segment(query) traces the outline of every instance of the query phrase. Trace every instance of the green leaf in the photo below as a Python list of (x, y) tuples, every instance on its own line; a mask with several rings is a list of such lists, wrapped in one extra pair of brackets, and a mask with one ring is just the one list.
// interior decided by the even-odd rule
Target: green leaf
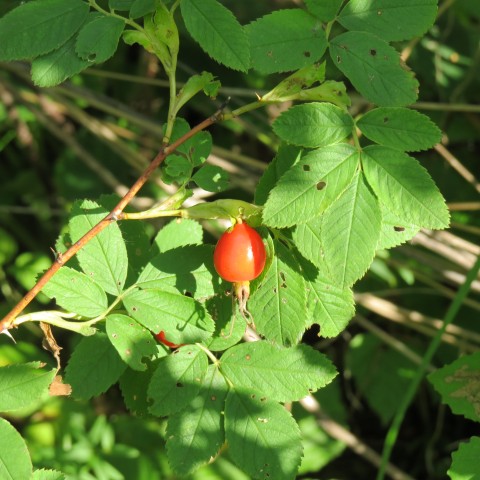
[(270, 192), (275, 186), (280, 178), (300, 159), (302, 153), (302, 149), (298, 147), (283, 143), (282, 143), (274, 159), (270, 163), (260, 179), (255, 190), (255, 203), (258, 205), (264, 205)]
[(405, 215), (399, 216), (391, 212), (381, 204), (380, 205), (382, 216), (382, 220), (380, 236), (377, 247), (378, 250), (383, 249), (389, 249), (399, 245), (413, 238), (417, 234), (420, 229), (421, 228), (410, 223), (408, 217), (406, 220)]
[(49, 387), (56, 373), (56, 369), (42, 368), (41, 362), (32, 362), (21, 364), (14, 364), (0, 368), (0, 412), (4, 412), (17, 410), (31, 406), (48, 398), (49, 394)]
[(165, 416), (179, 411), (186, 407), (197, 395), (200, 390), (206, 374), (208, 366), (208, 359), (204, 351), (196, 345), (186, 345), (178, 349), (173, 353), (161, 359), (152, 377), (148, 390), (148, 397), (152, 399), (153, 403), (149, 409), (152, 414), (158, 416)]
[(109, 8), (112, 10), (128, 11), (132, 6), (135, 1), (136, 0), (108, 0)]
[(480, 437), (471, 437), (469, 442), (462, 442), (459, 448), (452, 455), (452, 464), (447, 473), (451, 480), (477, 480), (480, 476), (480, 464), (478, 460), (478, 453), (480, 450)]
[(215, 270), (213, 264), (213, 245), (188, 245), (183, 247), (172, 249), (162, 253), (152, 259), (147, 265), (136, 283), (143, 288), (159, 288), (190, 295), (198, 299), (209, 297), (220, 291), (221, 280)]
[(104, 392), (114, 384), (119, 378), (126, 368), (126, 364), (122, 360), (115, 349), (110, 342), (106, 334), (99, 332), (92, 336), (82, 338), (69, 360), (66, 370), (66, 376), (65, 381), (72, 386), (73, 396), (78, 399), (89, 399)]
[(147, 328), (156, 334), (163, 330), (171, 343), (180, 344), (200, 342), (210, 338), (214, 329), (213, 320), (203, 306), (193, 299), (183, 295), (151, 288), (153, 289), (138, 290), (130, 292), (124, 297), (124, 304), (130, 315)]
[(369, 405), (381, 418), (383, 425), (387, 425), (397, 410), (408, 386), (416, 371), (416, 366), (403, 355), (387, 347), (376, 337), (372, 334), (357, 334), (350, 343), (346, 358), (346, 368), (350, 370), (360, 393), (364, 395)]
[(298, 98), (297, 96), (314, 84), (324, 82), (325, 78), (326, 64), (325, 62), (318, 62), (302, 68), (285, 78), (267, 93), (262, 96), (261, 101), (283, 101), (291, 99), (292, 100)]
[(165, 225), (158, 233), (154, 239), (153, 245), (157, 247), (159, 252), (163, 252), (187, 245), (201, 245), (203, 242), (203, 230), (201, 225), (197, 221), (190, 219), (176, 219)]
[(437, 6), (438, 0), (404, 0), (351, 0), (345, 6), (338, 17), (338, 21), (349, 30), (368, 31), (388, 41), (399, 41), (422, 36), (434, 22), (437, 14)]
[(89, 8), (88, 3), (78, 0), (41, 0), (22, 4), (8, 13), (0, 19), (0, 61), (7, 61), (31, 59), (57, 49), (69, 40), (83, 24), (88, 14)]
[(235, 299), (230, 295), (217, 295), (206, 301), (206, 306), (214, 321), (215, 325), (215, 331), (212, 337), (205, 342), (206, 346), (212, 351), (223, 351), (238, 343), (242, 338), (246, 329), (246, 322), (244, 318), (235, 307)]
[(337, 373), (335, 369), (327, 357), (308, 346), (302, 344), (288, 348), (279, 347), (265, 341), (241, 343), (229, 349), (222, 356), (220, 362), (220, 369), (233, 385), (234, 388), (252, 388), (268, 398), (282, 402), (296, 401), (321, 388), (331, 382)]
[(227, 189), (229, 185), (229, 176), (227, 172), (222, 168), (214, 165), (207, 164), (202, 167), (192, 176), (192, 180), (201, 188), (210, 192), (219, 192), (223, 191)]
[[(77, 253), (77, 257), (84, 272), (90, 276), (108, 292), (114, 295), (121, 293), (126, 279), (128, 268), (128, 258), (124, 241), (118, 225), (113, 222), (110, 225), (92, 239)], [(109, 212), (95, 202), (88, 200), (77, 202), (73, 205), (69, 226), (73, 244), (104, 218)]]
[(108, 307), (107, 297), (102, 287), (91, 278), (84, 274), (64, 265), (52, 278), (42, 290), (49, 298), (55, 298), (57, 304), (61, 307), (70, 312), (74, 312), (85, 317), (92, 318), (101, 315)]
[(50, 470), (43, 469), (39, 470), (34, 470), (32, 480), (65, 480), (65, 474), (61, 472), (54, 470)]
[(334, 63), (347, 77), (358, 91), (368, 100), (380, 106), (402, 106), (414, 103), (418, 95), (418, 83), (411, 72), (401, 64), (398, 52), (384, 41), (372, 34), (364, 32), (348, 32), (335, 37), (330, 44), (330, 54)]
[(266, 399), (259, 392), (252, 390), (232, 389), (228, 392), (225, 408), (225, 432), (231, 458), (245, 471), (254, 478), (282, 480), (293, 480), (300, 464), (303, 450), (299, 428), (292, 416), (283, 406), (274, 401)]
[(345, 329), (355, 312), (353, 291), (349, 288), (342, 288), (332, 283), (330, 279), (321, 271), (317, 271), (313, 278), (306, 277), (307, 292), (307, 306), (310, 326), (315, 323), (320, 325), (320, 331), (319, 336), (329, 338), (337, 336)]
[[(119, 379), (119, 384), (126, 407), (131, 412), (139, 416), (144, 416), (149, 415), (149, 403), (147, 395), (148, 388), (153, 374), (158, 364), (159, 358), (152, 361), (147, 361), (147, 369), (143, 371), (133, 370), (128, 367)], [(157, 353), (157, 357), (161, 358), (167, 355), (166, 347), (159, 346)]]
[(135, 0), (132, 5), (129, 12), (129, 17), (133, 19), (139, 18), (144, 16), (155, 11), (156, 5), (156, 0)]
[(144, 328), (131, 318), (122, 314), (111, 314), (106, 319), (106, 332), (110, 341), (124, 362), (129, 365), (131, 369), (142, 371), (146, 370), (147, 366), (142, 361), (142, 357), (149, 357), (153, 355), (157, 352), (156, 343), (150, 331)]
[(116, 51), (120, 37), (125, 27), (125, 22), (117, 17), (105, 16), (101, 16), (84, 26), (79, 32), (76, 47), (76, 53), (83, 59), (96, 64), (104, 62), (110, 58)]
[(127, 45), (131, 45), (138, 44), (145, 48), (149, 53), (154, 53), (154, 51), (151, 39), (142, 31), (132, 30), (124, 30), (122, 33), (122, 39)]
[(218, 88), (220, 87), (220, 82), (214, 80), (215, 77), (210, 72), (203, 71), (201, 74), (191, 75), (178, 93), (175, 105), (175, 110), (178, 112), (182, 106), (186, 104), (193, 97), (202, 90), (210, 96), (215, 97), (218, 92)]
[(362, 154), (362, 165), (368, 182), (383, 205), (389, 210), (412, 224), (427, 228), (440, 229), (448, 227), (449, 223), (449, 213), (444, 199), (428, 173), (415, 159), (402, 152), (382, 146), (370, 146), (365, 148)]
[(310, 152), (284, 174), (270, 193), (263, 212), (263, 219), (265, 224), (274, 227), (286, 227), (305, 222), (320, 214), (334, 202), (346, 187), (350, 184), (359, 164), (359, 154), (353, 146), (346, 144), (339, 144)]
[(337, 106), (327, 103), (321, 103), (313, 102), (292, 107), (280, 115), (273, 123), (273, 130), (280, 138), (289, 143), (295, 145), (313, 148), (339, 143), (351, 134), (353, 126), (353, 119), (349, 114)]
[(414, 110), (405, 108), (385, 107), (383, 108), (377, 108), (369, 111), (357, 121), (357, 125), (366, 137), (377, 143), (403, 151), (417, 151), (429, 149), (441, 141), (441, 131), (428, 117)]
[(343, 0), (305, 0), (305, 3), (309, 11), (314, 15), (323, 21), (328, 22), (334, 19), (339, 10)]
[(232, 12), (215, 0), (183, 0), (180, 5), (183, 18), (187, 29), (190, 34), (199, 44), (205, 52), (215, 60), (234, 70), (246, 72), (250, 66), (248, 39), (242, 27), (234, 16)]
[(0, 477), (3, 480), (10, 480), (31, 479), (33, 468), (27, 446), (24, 440), (18, 431), (8, 422), (4, 419), (0, 417), (0, 436), (3, 446), (0, 450)]
[(337, 285), (343, 287), (348, 287), (365, 274), (374, 257), (380, 233), (381, 213), (377, 200), (365, 182), (362, 174), (357, 174), (351, 184), (338, 199), (324, 214), (320, 233), (324, 254), (324, 259), (331, 276)]
[(277, 241), (274, 246), (276, 254), (269, 269), (263, 278), (257, 290), (251, 295), (248, 305), (249, 310), (253, 317), (258, 333), (264, 336), (268, 340), (288, 346), (299, 342), (305, 329), (306, 321), (306, 301), (305, 282), (301, 272), (297, 270), (294, 256), (283, 244)]
[(442, 402), (447, 404), (455, 414), (462, 415), (466, 418), (476, 421), (480, 421), (480, 398), (478, 394), (480, 390), (480, 351), (472, 354), (461, 357), (452, 363), (437, 370), (429, 375), (428, 378), (436, 390), (441, 396)]
[(223, 413), (228, 387), (225, 380), (216, 367), (211, 364), (208, 369), (199, 394), (191, 400), (186, 409), (169, 417), (166, 436), (167, 440), (166, 447), (170, 464), (176, 472), (182, 475), (187, 475), (203, 464), (207, 463), (212, 458), (216, 456), (224, 441)]
[(33, 60), (31, 67), (31, 74), (33, 82), (36, 86), (43, 87), (51, 87), (59, 84), (90, 66), (90, 62), (82, 59), (75, 53), (76, 37), (75, 35), (59, 48), (45, 55), (40, 56)]
[(323, 256), (323, 251), (320, 232), (323, 219), (321, 215), (315, 217), (303, 224), (298, 224), (293, 231), (292, 238), (296, 246), (302, 255), (304, 257), (315, 265), (317, 268), (325, 270), (325, 264)]
[(282, 9), (274, 12), (256, 20), (245, 27), (249, 42), (252, 66), (261, 73), (266, 74), (296, 70), (302, 67), (312, 64), (321, 58), (327, 47), (326, 37), (320, 21), (303, 10), (299, 9)]

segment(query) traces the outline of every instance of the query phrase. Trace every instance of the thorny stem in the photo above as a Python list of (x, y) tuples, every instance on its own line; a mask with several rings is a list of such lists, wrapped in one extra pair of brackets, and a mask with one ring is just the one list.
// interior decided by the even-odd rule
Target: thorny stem
[(77, 241), (64, 253), (58, 253), (54, 262), (51, 266), (36, 283), (0, 322), (0, 334), (15, 326), (15, 319), (30, 303), (59, 269), (91, 240), (113, 222), (122, 219), (123, 211), (157, 168), (165, 159), (169, 155), (174, 152), (177, 148), (199, 132), (210, 126), (223, 118), (223, 109), (221, 108), (211, 116), (200, 123), (184, 135), (171, 144), (162, 148), (142, 174), (118, 203), (112, 211), (82, 237)]

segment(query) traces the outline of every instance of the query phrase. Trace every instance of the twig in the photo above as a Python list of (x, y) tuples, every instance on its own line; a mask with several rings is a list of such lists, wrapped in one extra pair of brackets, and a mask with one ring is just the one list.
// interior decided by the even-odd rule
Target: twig
[(212, 125), (222, 118), (223, 114), (223, 110), (219, 110), (214, 114), (196, 126), (180, 138), (171, 144), (161, 149), (146, 169), (112, 211), (81, 238), (70, 247), (65, 253), (57, 255), (56, 260), (37, 282), (0, 322), (0, 332), (6, 331), (15, 325), (15, 319), (37, 295), (51, 278), (60, 268), (92, 239), (112, 223), (122, 218), (122, 213), (125, 208), (131, 201), (146, 182), (150, 176), (164, 160), (168, 156), (189, 139), (197, 133)]

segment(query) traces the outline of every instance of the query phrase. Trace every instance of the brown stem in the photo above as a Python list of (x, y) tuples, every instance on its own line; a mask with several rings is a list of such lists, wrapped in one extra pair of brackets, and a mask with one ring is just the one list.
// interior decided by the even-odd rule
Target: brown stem
[(68, 249), (65, 253), (57, 254), (56, 260), (37, 282), (0, 322), (0, 333), (5, 331), (15, 326), (15, 319), (28, 305), (42, 289), (45, 285), (60, 268), (91, 240), (113, 222), (122, 219), (122, 212), (146, 182), (150, 176), (155, 170), (165, 159), (169, 155), (194, 135), (215, 123), (223, 117), (223, 105), (216, 113), (203, 121), (177, 140), (171, 144), (162, 148), (149, 165), (111, 212)]

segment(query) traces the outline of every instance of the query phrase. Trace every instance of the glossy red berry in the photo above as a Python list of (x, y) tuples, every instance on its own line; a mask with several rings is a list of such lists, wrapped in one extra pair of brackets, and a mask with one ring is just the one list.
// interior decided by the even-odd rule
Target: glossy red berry
[(177, 348), (183, 345), (184, 344), (176, 344), (171, 342), (166, 339), (165, 333), (164, 331), (160, 331), (159, 333), (155, 335), (155, 337), (157, 340), (159, 342), (170, 348)]
[(266, 260), (266, 252), (264, 244), (259, 234), (251, 227), (245, 223), (238, 222), (231, 230), (228, 230), (222, 235), (217, 244), (214, 253), (214, 265), (216, 270), (221, 277), (229, 282), (238, 283), (248, 282), (258, 277), (264, 268)]

